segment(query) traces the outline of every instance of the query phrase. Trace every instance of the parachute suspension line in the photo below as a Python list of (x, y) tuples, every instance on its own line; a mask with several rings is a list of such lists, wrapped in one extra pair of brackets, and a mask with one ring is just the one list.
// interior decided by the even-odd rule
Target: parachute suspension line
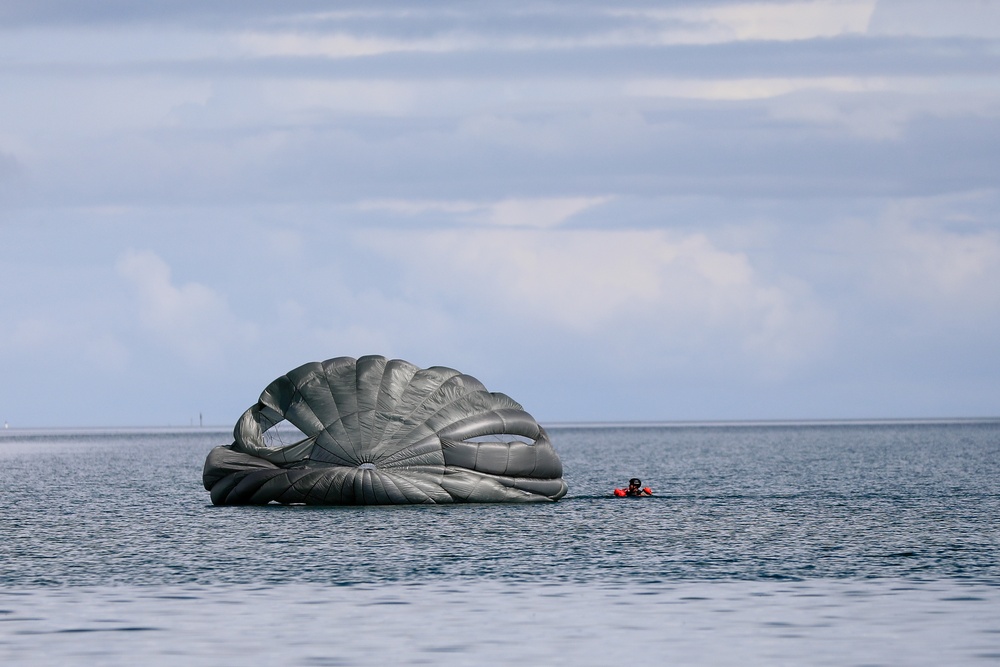
[(306, 434), (286, 420), (282, 419), (261, 435), (266, 446), (270, 448), (279, 448), (294, 444), (306, 438)]

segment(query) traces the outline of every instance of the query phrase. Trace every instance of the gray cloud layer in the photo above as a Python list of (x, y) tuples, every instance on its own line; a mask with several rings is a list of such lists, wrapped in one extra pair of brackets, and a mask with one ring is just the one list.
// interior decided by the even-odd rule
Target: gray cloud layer
[[(1000, 193), (1000, 66), (992, 5), (834, 1), (769, 3), (498, 3), (368, 4), (275, 3), (4, 3), (0, 14), (0, 215), (6, 249), (0, 257), (0, 292), (11, 316), (0, 327), (0, 363), (5, 371), (0, 403), (14, 424), (164, 423), (205, 410), (225, 423), (271, 378), (306, 360), (372, 352), (455, 365), (518, 397), (542, 419), (615, 419), (936, 416), (996, 413), (1000, 371), (992, 343), (1000, 332)], [(134, 389), (118, 408), (100, 397), (126, 384)], [(55, 390), (47, 409), (32, 398)], [(59, 368), (58, 388), (45, 378)]]

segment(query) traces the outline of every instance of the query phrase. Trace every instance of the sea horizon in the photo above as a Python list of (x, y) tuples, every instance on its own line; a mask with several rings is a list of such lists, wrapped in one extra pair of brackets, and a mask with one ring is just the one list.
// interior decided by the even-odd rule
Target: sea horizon
[[(768, 427), (792, 426), (883, 425), (985, 424), (1000, 423), (1000, 416), (945, 416), (941, 417), (857, 417), (835, 418), (758, 418), (748, 419), (670, 420), (549, 421), (539, 420), (540, 424), (548, 429), (629, 428), (695, 428), (763, 426)], [(106, 433), (193, 432), (224, 432), (232, 430), (233, 425), (221, 424), (165, 424), (161, 425), (120, 425), (48, 426), (4, 426), (0, 431), (0, 435), (84, 433)], [(278, 429), (291, 428), (285, 421), (273, 427)]]

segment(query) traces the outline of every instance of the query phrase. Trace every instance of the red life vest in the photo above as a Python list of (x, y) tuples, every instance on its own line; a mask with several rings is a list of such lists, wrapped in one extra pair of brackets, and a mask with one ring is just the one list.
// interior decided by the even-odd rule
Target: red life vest
[[(613, 495), (617, 497), (625, 497), (629, 495), (627, 489), (614, 488)], [(640, 497), (644, 491), (647, 495), (652, 495), (651, 487), (642, 487), (641, 493), (636, 494)]]

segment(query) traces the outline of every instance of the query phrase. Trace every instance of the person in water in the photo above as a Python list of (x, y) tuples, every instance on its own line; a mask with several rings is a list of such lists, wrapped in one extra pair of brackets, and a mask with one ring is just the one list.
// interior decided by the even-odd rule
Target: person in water
[(635, 478), (630, 479), (628, 488), (626, 492), (626, 496), (649, 496), (653, 495), (651, 489), (648, 487), (642, 487), (641, 479)]

